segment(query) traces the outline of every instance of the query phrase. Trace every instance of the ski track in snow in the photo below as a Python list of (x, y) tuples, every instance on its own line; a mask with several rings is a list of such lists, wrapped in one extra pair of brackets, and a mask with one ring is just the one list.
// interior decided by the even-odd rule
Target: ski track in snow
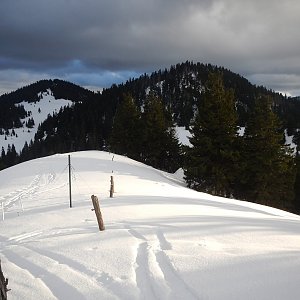
[[(8, 252), (8, 250), (3, 251), (3, 254), (11, 261), (20, 268), (28, 271), (35, 278), (39, 278), (51, 291), (53, 295), (59, 299), (63, 299), (64, 296), (70, 297), (70, 299), (85, 299), (83, 295), (71, 285), (67, 283), (73, 277), (71, 272), (65, 266), (61, 266), (54, 261), (46, 257), (44, 257), (24, 247), (18, 246), (18, 248), (10, 248)], [(56, 275), (59, 271), (63, 275), (64, 270), (68, 272), (68, 277), (60, 277)], [(30, 259), (23, 258), (28, 256)]]
[[(5, 245), (3, 253), (8, 260), (19, 268), (28, 272), (34, 278), (38, 279), (41, 285), (47, 287), (53, 296), (59, 299), (63, 299), (66, 295), (72, 299), (85, 299), (83, 295), (90, 294), (91, 289), (95, 289), (95, 295), (103, 294), (104, 290), (107, 296), (106, 299), (125, 299), (122, 285), (107, 273), (97, 271), (96, 269), (88, 268), (82, 264), (64, 255), (48, 250), (38, 248), (33, 245), (37, 242), (40, 242), (55, 235), (55, 237), (86, 233), (86, 230), (78, 228), (56, 228), (55, 230), (45, 231), (34, 231), (11, 237), (7, 240), (0, 236), (2, 246)], [(188, 285), (183, 281), (165, 252), (172, 249), (171, 245), (167, 240), (161, 230), (156, 228), (147, 228), (149, 238), (127, 224), (123, 226), (130, 235), (138, 241), (138, 246), (136, 250), (136, 259), (132, 262), (135, 272), (136, 287), (138, 288), (140, 295), (139, 299), (152, 299), (199, 299)], [(79, 285), (82, 289), (80, 290), (76, 289)], [(63, 274), (68, 274), (67, 279)]]
[(137, 239), (139, 243), (136, 252), (136, 259), (134, 263), (136, 283), (140, 291), (140, 299), (146, 299), (150, 295), (150, 299), (199, 299), (197, 295), (183, 280), (172, 263), (165, 251), (172, 250), (172, 246), (166, 239), (162, 231), (158, 229), (154, 233), (150, 234), (151, 240), (147, 239), (144, 235), (127, 224), (125, 227), (130, 235)]
[(21, 189), (18, 189), (7, 194), (1, 197), (0, 200), (4, 205), (5, 211), (9, 211), (11, 208), (19, 206), (21, 209), (23, 199), (33, 199), (37, 196), (41, 194), (46, 194), (54, 190), (58, 190), (68, 185), (67, 181), (58, 183), (55, 181), (57, 177), (55, 173), (51, 173), (47, 174), (40, 174), (36, 175), (29, 185)]
[(45, 287), (50, 291), (52, 296), (58, 299), (65, 299), (66, 296), (77, 300), (85, 299), (87, 294), (91, 295), (91, 290), (95, 296), (88, 299), (98, 299), (99, 295), (105, 295), (105, 299), (122, 299), (122, 287), (110, 276), (106, 273), (100, 272), (95, 269), (89, 269), (80, 263), (65, 256), (54, 252), (36, 247), (31, 245), (33, 241), (29, 239), (39, 236), (39, 241), (52, 235), (57, 237), (57, 233), (63, 233), (56, 231), (46, 234), (41, 231), (37, 231), (13, 237), (5, 241), (3, 237), (0, 237), (2, 245), (6, 244), (6, 248), (2, 253), (9, 261), (20, 269), (24, 270), (34, 278), (39, 280), (39, 283)]
[(1, 200), (4, 204), (4, 208), (7, 210), (12, 207), (14, 206), (21, 201), (22, 201), (23, 198), (27, 197), (31, 197), (31, 199), (39, 188), (39, 184), (41, 177), (41, 175), (36, 175), (30, 184), (26, 187), (25, 188), (16, 190), (2, 197), (2, 200)]

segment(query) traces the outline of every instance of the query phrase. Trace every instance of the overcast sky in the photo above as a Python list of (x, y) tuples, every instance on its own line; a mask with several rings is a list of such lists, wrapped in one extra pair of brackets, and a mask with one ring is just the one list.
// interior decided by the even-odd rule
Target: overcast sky
[(0, 0), (0, 95), (41, 79), (58, 78), (94, 88), (108, 87), (113, 83), (119, 83), (131, 77), (136, 77), (145, 72), (150, 72), (189, 60), (196, 62), (210, 63), (225, 67), (244, 76), (253, 83), (292, 95), (300, 95), (300, 0), (144, 0)]

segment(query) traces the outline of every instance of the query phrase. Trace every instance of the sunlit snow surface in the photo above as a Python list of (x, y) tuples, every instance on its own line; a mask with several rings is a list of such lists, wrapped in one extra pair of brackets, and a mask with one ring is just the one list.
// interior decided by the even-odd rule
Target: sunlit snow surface
[[(300, 294), (300, 217), (278, 210), (250, 203), (215, 197), (187, 189), (177, 176), (159, 171), (121, 156), (103, 152), (90, 151), (71, 154), (72, 170), (72, 200), (73, 208), (69, 208), (67, 154), (56, 155), (23, 163), (0, 172), (0, 200), (5, 206), (5, 221), (0, 220), (0, 255), (3, 271), (9, 279), (9, 299), (186, 299), (298, 299)], [(106, 230), (99, 232), (91, 201), (92, 193), (99, 197)], [(113, 173), (116, 193), (113, 198), (109, 198), (110, 177)]]

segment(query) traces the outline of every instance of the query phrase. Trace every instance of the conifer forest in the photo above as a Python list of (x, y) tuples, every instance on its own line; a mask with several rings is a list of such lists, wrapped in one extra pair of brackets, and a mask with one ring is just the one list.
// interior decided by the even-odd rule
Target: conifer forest
[[(71, 83), (60, 80), (42, 80), (0, 97), (0, 135), (7, 137), (14, 134), (14, 129), (22, 127), (29, 131), (35, 124), (35, 118), (20, 103), (25, 100), (29, 102), (39, 102), (41, 93), (50, 90), (55, 98), (71, 100), (73, 104), (47, 116), (46, 120), (40, 124), (33, 140), (26, 142), (19, 153), (13, 144), (1, 149), (0, 170), (28, 160), (58, 153), (86, 150), (103, 150), (121, 154), (159, 169), (172, 173), (182, 167), (188, 187), (215, 195), (259, 203), (293, 212), (300, 213), (300, 99), (285, 96), (261, 86), (253, 85), (245, 78), (224, 68), (207, 64), (195, 63), (187, 61), (153, 73), (130, 79), (124, 83), (112, 86), (100, 92), (93, 92)], [(174, 128), (178, 126), (184, 127), (191, 132), (190, 146), (180, 144)], [(287, 135), (292, 137), (297, 150), (293, 150), (286, 142)], [(30, 117), (26, 123), (21, 120)]]

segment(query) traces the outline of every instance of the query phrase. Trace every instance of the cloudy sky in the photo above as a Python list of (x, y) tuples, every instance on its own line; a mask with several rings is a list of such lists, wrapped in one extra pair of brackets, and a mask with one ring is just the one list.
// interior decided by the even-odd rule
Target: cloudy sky
[(108, 87), (113, 83), (119, 83), (131, 77), (136, 77), (145, 72), (150, 72), (188, 60), (196, 62), (210, 63), (225, 67), (244, 76), (252, 82), (291, 95), (300, 95), (300, 0), (125, 0), (0, 0), (0, 95), (40, 79), (57, 78), (67, 80), (87, 87), (96, 88)]

